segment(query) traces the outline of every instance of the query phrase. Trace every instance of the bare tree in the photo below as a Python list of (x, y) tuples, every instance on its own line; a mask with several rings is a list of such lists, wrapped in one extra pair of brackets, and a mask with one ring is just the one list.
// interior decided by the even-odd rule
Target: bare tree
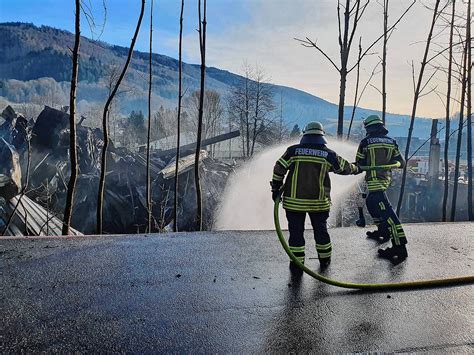
[(252, 141), (250, 155), (253, 156), (255, 149), (255, 144), (260, 135), (266, 130), (269, 125), (268, 122), (273, 120), (269, 115), (275, 108), (273, 101), (273, 93), (270, 86), (265, 83), (265, 74), (262, 68), (257, 67), (255, 72), (254, 83), (254, 109), (252, 129)]
[(160, 195), (162, 196), (159, 201), (159, 217), (158, 221), (156, 221), (157, 228), (159, 233), (162, 233), (166, 231), (166, 227), (167, 223), (166, 213), (170, 195), (170, 187), (163, 184), (159, 186), (159, 187), (161, 191)]
[[(414, 99), (412, 109), (410, 124), (408, 134), (407, 142), (405, 152), (405, 160), (408, 160), (410, 146), (413, 130), (417, 107), (418, 101), (421, 95), (423, 90), (426, 86), (428, 82), (427, 82), (422, 86), (423, 81), (423, 77), (425, 69), (429, 61), (428, 59), (428, 55), (433, 34), (435, 24), (440, 12), (438, 11), (441, 0), (436, 0), (435, 7), (434, 7), (430, 30), (428, 35), (423, 58), (418, 78), (417, 84), (414, 91)], [(407, 171), (408, 164), (406, 164), (403, 169), (402, 178), (400, 189), (399, 197), (397, 205), (397, 214), (400, 215), (400, 210), (402, 205), (405, 187)], [(413, 69), (414, 72), (414, 66)]]
[[(111, 101), (107, 116), (108, 129), (110, 133), (111, 131), (114, 142), (117, 138), (117, 129), (118, 119), (120, 111), (119, 104), (120, 100), (118, 99), (126, 93), (130, 93), (134, 90), (132, 88), (122, 84), (116, 93), (113, 100)], [(108, 66), (105, 70), (104, 79), (107, 90), (107, 95), (110, 96), (119, 77), (122, 69), (119, 64), (113, 64)], [(97, 118), (97, 126), (93, 124), (93, 127), (102, 127), (102, 118), (100, 113)], [(91, 116), (96, 116), (95, 114)]]
[[(208, 90), (205, 92), (204, 103), (204, 128), (205, 138), (209, 138), (217, 135), (221, 133), (224, 110), (222, 103), (221, 96), (219, 93), (213, 90)], [(214, 145), (209, 147), (210, 151), (210, 156), (213, 157), (215, 156), (215, 150), (216, 146)]]
[(467, 94), (467, 143), (467, 157), (468, 179), (468, 218), (470, 221), (474, 220), (472, 202), (473, 204), (473, 191), (472, 193), (473, 185), (472, 160), (472, 87), (472, 59), (471, 16), (471, 1), (469, 1), (467, 11), (466, 31), (467, 63)]
[(447, 79), (446, 107), (445, 126), (445, 136), (444, 159), (444, 167), (445, 171), (444, 186), (443, 200), (442, 215), (442, 222), (446, 221), (447, 213), (447, 204), (449, 188), (449, 149), (450, 127), (450, 110), (451, 94), (452, 74), (453, 52), (453, 33), (455, 18), (455, 0), (452, 0), (452, 9), (450, 27), (449, 52)]
[[(461, 98), (459, 116), (459, 120), (458, 135), (456, 149), (456, 154), (454, 170), (453, 193), (451, 205), (451, 210), (450, 221), (454, 222), (456, 218), (457, 196), (459, 180), (461, 152), (461, 148), (464, 124), (464, 110), (466, 105), (467, 83), (468, 72), (471, 68), (468, 68), (468, 62), (469, 48), (471, 43), (470, 32), (470, 12), (467, 16), (466, 31), (466, 36), (463, 47), (461, 71)], [(467, 9), (470, 11), (470, 1)], [(469, 205), (469, 190), (468, 192), (468, 207)], [(468, 145), (469, 146), (469, 137), (467, 137)], [(469, 130), (469, 122), (466, 122), (468, 127)], [(469, 153), (469, 147), (468, 148), (468, 155)], [(469, 167), (469, 160), (468, 165)]]
[(132, 39), (127, 58), (122, 71), (113, 89), (106, 102), (103, 113), (103, 120), (102, 125), (104, 140), (101, 157), (101, 167), (99, 183), (97, 207), (97, 223), (96, 228), (97, 234), (102, 234), (103, 214), (103, 206), (105, 182), (106, 170), (106, 159), (108, 144), (108, 132), (107, 128), (108, 109), (126, 73), (132, 57), (133, 51), (140, 28), (144, 13), (145, 5), (145, 0), (142, 0), (141, 5), (141, 9), (138, 21), (134, 35)]
[[(152, 140), (160, 140), (160, 149), (170, 149), (176, 147), (176, 141), (177, 129), (176, 124), (178, 108), (170, 109), (160, 106), (158, 110), (154, 113), (153, 118), (152, 133), (151, 131)], [(180, 121), (180, 142), (182, 142), (183, 137), (183, 133), (196, 133), (195, 131), (197, 126), (196, 122), (190, 122), (187, 112), (183, 110), (184, 105), (182, 105)]]
[(278, 119), (274, 129), (271, 135), (272, 140), (271, 144), (272, 144), (276, 141), (279, 142), (283, 142), (288, 138), (289, 134), (288, 126), (285, 124), (284, 119), (283, 110), (284, 112), (284, 103), (283, 96), (281, 90), (280, 91), (280, 100), (278, 114)]
[(347, 139), (349, 139), (352, 126), (358, 102), (358, 94), (360, 78), (360, 60), (362, 53), (362, 49), (361, 42), (362, 38), (360, 36), (359, 43), (359, 51), (357, 68), (356, 73), (356, 83), (354, 97), (354, 101), (351, 116), (350, 122), (347, 134)]
[[(461, 81), (461, 97), (459, 119), (458, 133), (456, 150), (455, 165), (454, 177), (453, 186), (453, 193), (451, 207), (450, 221), (453, 222), (455, 221), (457, 199), (458, 183), (459, 176), (460, 170), (460, 158), (461, 152), (462, 136), (464, 121), (464, 112), (466, 96), (467, 73), (468, 69), (467, 66), (468, 48), (471, 42), (469, 31), (470, 31), (470, 26), (466, 26), (466, 39), (464, 43), (463, 52), (463, 59)], [(468, 14), (467, 18), (470, 20), (470, 16)], [(469, 4), (467, 8), (470, 8)]]
[(339, 73), (340, 79), (339, 102), (338, 107), (338, 119), (337, 134), (338, 138), (342, 138), (343, 134), (344, 116), (344, 112), (346, 89), (347, 76), (352, 70), (356, 68), (359, 63), (380, 40), (386, 36), (386, 34), (393, 30), (414, 4), (415, 0), (411, 4), (393, 25), (386, 29), (383, 34), (373, 41), (361, 55), (353, 66), (349, 65), (349, 60), (352, 44), (358, 25), (361, 20), (370, 0), (366, 0), (363, 5), (361, 0), (346, 0), (344, 8), (343, 20), (341, 20), (341, 1), (338, 0), (337, 9), (339, 35), (338, 39), (340, 50), (340, 63), (339, 67), (331, 57), (322, 49), (318, 46), (316, 42), (307, 37), (304, 40), (295, 38), (305, 47), (310, 47), (314, 48), (324, 56), (336, 70)]
[[(214, 136), (220, 132), (222, 121), (222, 117), (224, 111), (221, 100), (221, 95), (217, 92), (213, 90), (205, 90), (203, 107), (202, 138), (205, 139)], [(199, 117), (200, 93), (199, 91), (194, 91), (185, 101), (184, 106), (189, 114), (191, 121), (192, 129), (197, 133), (198, 121)]]
[(183, 93), (182, 92), (182, 47), (183, 25), (184, 1), (185, 0), (181, 0), (180, 26), (179, 37), (179, 54), (178, 93), (178, 102), (177, 125), (176, 161), (175, 170), (174, 200), (174, 208), (173, 212), (174, 216), (173, 223), (173, 231), (176, 232), (178, 231), (178, 186), (179, 172), (180, 146), (181, 122), (181, 113)]
[(148, 114), (147, 137), (147, 143), (146, 172), (146, 182), (147, 216), (147, 229), (148, 233), (152, 233), (152, 212), (151, 189), (150, 166), (150, 147), (151, 125), (151, 106), (152, 84), (153, 75), (152, 70), (152, 62), (153, 40), (153, 6), (154, 0), (151, 0), (150, 7), (150, 23), (149, 46), (149, 76), (148, 99)]
[[(362, 98), (366, 90), (369, 85), (379, 91), (380, 90), (371, 84), (372, 79), (375, 75), (379, 73), (377, 70), (381, 62), (380, 60), (374, 67), (370, 75), (361, 91), (359, 95), (358, 96), (359, 77), (359, 67), (358, 69), (357, 74), (356, 87), (354, 99), (354, 103), (351, 115), (351, 118), (349, 126), (347, 135), (347, 139), (351, 138), (350, 137), (356, 110), (359, 105)], [(359, 61), (358, 68), (359, 66), (360, 68), (360, 63)]]
[(201, 0), (198, 0), (199, 28), (198, 32), (199, 34), (199, 40), (201, 60), (201, 69), (200, 92), (200, 97), (199, 112), (197, 134), (197, 139), (195, 157), (195, 164), (194, 168), (197, 209), (196, 214), (196, 224), (197, 230), (202, 231), (202, 201), (199, 171), (199, 166), (201, 142), (202, 134), (203, 112), (205, 85), (205, 60), (206, 38), (206, 0), (204, 0), (203, 12), (203, 16), (201, 21), (202, 12), (201, 7)]
[(245, 62), (243, 66), (243, 73), (242, 78), (238, 84), (233, 87), (232, 93), (229, 99), (228, 106), (229, 117), (233, 120), (239, 122), (239, 127), (241, 132), (242, 150), (242, 154), (245, 158), (250, 156), (251, 129), (250, 131), (251, 119), (251, 114), (253, 102), (251, 93), (251, 89), (253, 73), (249, 65)]
[(275, 105), (273, 100), (274, 94), (266, 78), (264, 70), (258, 66), (253, 70), (246, 62), (244, 65), (244, 74), (241, 80), (233, 89), (229, 102), (229, 116), (235, 121), (239, 122), (241, 134), (243, 156), (248, 158), (254, 154), (256, 143), (266, 141), (265, 136), (274, 135), (270, 132), (276, 133), (273, 128), (275, 119), (272, 113), (275, 109)]
[(280, 90), (280, 108), (279, 112), (278, 131), (278, 141), (281, 142), (283, 141), (285, 129), (285, 125), (283, 119), (283, 97)]
[(70, 106), (69, 122), (70, 130), (70, 178), (68, 183), (66, 201), (62, 229), (62, 235), (69, 235), (75, 190), (78, 172), (76, 140), (76, 96), (78, 76), (80, 37), (80, 26), (81, 4), (81, 0), (75, 0), (75, 42), (72, 57), (72, 72), (69, 107)]
[(383, 47), (382, 54), (382, 120), (385, 125), (386, 119), (387, 98), (386, 85), (386, 76), (387, 54), (387, 45), (389, 37), (388, 31), (388, 16), (389, 0), (383, 0), (383, 5), (384, 27)]

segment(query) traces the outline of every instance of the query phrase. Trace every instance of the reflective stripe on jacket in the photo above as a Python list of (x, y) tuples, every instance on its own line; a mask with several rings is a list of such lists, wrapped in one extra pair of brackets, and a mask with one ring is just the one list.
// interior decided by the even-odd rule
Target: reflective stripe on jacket
[(288, 175), (284, 184), (283, 199), (283, 207), (287, 210), (298, 212), (324, 212), (330, 210), (331, 202), (330, 195), (331, 185), (329, 176), (329, 172), (333, 172), (337, 174), (344, 175), (352, 174), (358, 171), (356, 166), (346, 161), (324, 145), (306, 144), (308, 143), (300, 144), (289, 147), (283, 156), (274, 165), (272, 184), (282, 183), (285, 175), (288, 171)]
[(405, 165), (405, 161), (401, 155), (397, 144), (395, 140), (383, 134), (371, 134), (364, 138), (359, 145), (356, 157), (356, 163), (360, 166), (365, 166), (372, 169), (367, 171), (365, 178), (367, 185), (369, 191), (384, 191), (391, 185), (391, 171), (384, 169), (376, 169), (376, 167), (395, 164), (398, 163), (398, 167), (401, 168)]

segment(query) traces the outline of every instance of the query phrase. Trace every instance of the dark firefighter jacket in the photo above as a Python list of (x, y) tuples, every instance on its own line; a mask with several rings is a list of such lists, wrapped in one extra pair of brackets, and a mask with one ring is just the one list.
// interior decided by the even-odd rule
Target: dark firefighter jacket
[(405, 161), (401, 155), (396, 141), (385, 134), (387, 132), (371, 133), (361, 141), (357, 151), (356, 160), (357, 165), (364, 170), (369, 169), (366, 173), (365, 179), (369, 191), (384, 191), (390, 186), (391, 180), (391, 168), (403, 168)]
[(302, 140), (302, 143), (289, 147), (284, 154), (276, 163), (273, 171), (272, 186), (281, 186), (285, 175), (288, 171), (288, 175), (284, 184), (283, 197), (283, 208), (290, 211), (301, 212), (325, 212), (330, 210), (331, 203), (330, 196), (331, 185), (328, 172), (332, 172), (342, 175), (355, 174), (358, 170), (357, 166), (349, 163), (324, 145), (307, 143)]

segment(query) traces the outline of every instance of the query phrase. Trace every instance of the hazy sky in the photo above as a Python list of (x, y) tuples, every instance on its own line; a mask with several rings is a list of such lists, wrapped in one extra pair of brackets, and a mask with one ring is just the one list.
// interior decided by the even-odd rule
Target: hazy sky
[[(240, 73), (244, 61), (262, 66), (273, 83), (295, 87), (336, 103), (339, 95), (339, 82), (338, 73), (316, 50), (302, 47), (294, 38), (307, 36), (314, 40), (338, 63), (337, 23), (336, 0), (208, 0), (207, 65)], [(435, 0), (419, 0), (397, 27), (390, 40), (388, 51), (388, 111), (395, 113), (410, 113), (413, 99), (413, 88), (411, 72), (411, 61), (419, 69), (432, 14), (424, 5), (433, 5)], [(73, 30), (73, 0), (0, 0), (0, 21), (21, 21)], [(106, 0), (107, 16), (104, 31), (100, 39), (107, 42), (125, 46), (129, 45), (140, 7), (140, 0)], [(155, 34), (155, 52), (177, 57), (177, 39), (179, 27), (180, 0), (155, 0), (154, 22)], [(186, 61), (197, 63), (199, 59), (197, 28), (197, 0), (185, 0), (185, 38), (184, 49)], [(382, 33), (382, 8), (377, 0), (372, 0), (357, 32), (355, 43), (362, 35), (362, 45), (367, 46)], [(435, 93), (422, 98), (417, 115), (429, 117), (443, 117), (444, 105)], [(361, 86), (365, 83), (379, 59), (381, 44), (373, 49), (374, 54), (363, 61), (361, 68)], [(360, 106), (381, 110), (381, 95), (369, 85)], [(413, 0), (391, 0), (390, 5), (390, 24), (395, 21)], [(104, 18), (103, 0), (86, 0), (93, 10), (98, 33)], [(137, 46), (138, 50), (147, 51), (149, 22), (147, 13)], [(445, 75), (439, 72), (427, 89), (437, 86), (440, 92), (444, 92)], [(356, 70), (349, 76), (347, 104), (352, 104)], [(372, 85), (381, 87), (381, 74), (373, 77)], [(352, 51), (351, 63), (357, 56), (357, 42)], [(91, 31), (83, 25), (83, 34), (90, 37)], [(441, 44), (446, 43), (447, 37), (441, 37), (436, 41)], [(459, 8), (466, 7), (458, 3)], [(442, 28), (441, 23), (436, 32)]]

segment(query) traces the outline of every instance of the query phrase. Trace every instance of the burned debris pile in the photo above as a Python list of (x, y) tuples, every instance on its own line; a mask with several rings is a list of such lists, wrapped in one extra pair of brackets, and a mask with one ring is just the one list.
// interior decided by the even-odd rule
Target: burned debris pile
[[(70, 171), (69, 146), (69, 116), (66, 109), (58, 110), (46, 106), (36, 120), (27, 120), (9, 106), (1, 114), (0, 127), (0, 228), (2, 232), (21, 196), (20, 202), (8, 230), (3, 234), (28, 235), (60, 235), (60, 223), (64, 209)], [(144, 232), (147, 224), (146, 201), (146, 159), (144, 153), (135, 153), (121, 147), (116, 147), (110, 142), (107, 157), (107, 169), (104, 205), (104, 232), (110, 234)], [(78, 175), (72, 220), (73, 234), (93, 234), (96, 229), (96, 210), (100, 165), (100, 155), (103, 144), (102, 131), (77, 124)], [(175, 150), (157, 151), (151, 153), (152, 194), (154, 225), (153, 232), (168, 230), (173, 218)], [(212, 226), (214, 209), (225, 186), (229, 173), (234, 169), (231, 165), (209, 158), (203, 149), (200, 162), (204, 211), (204, 226), (209, 230)], [(194, 228), (195, 205), (194, 168), (194, 151), (192, 146), (183, 146), (179, 167), (178, 230), (190, 230)], [(233, 132), (206, 143), (211, 144), (239, 135)], [(29, 178), (26, 178), (28, 154), (30, 158)], [(28, 179), (28, 183), (21, 198), (23, 186)]]

